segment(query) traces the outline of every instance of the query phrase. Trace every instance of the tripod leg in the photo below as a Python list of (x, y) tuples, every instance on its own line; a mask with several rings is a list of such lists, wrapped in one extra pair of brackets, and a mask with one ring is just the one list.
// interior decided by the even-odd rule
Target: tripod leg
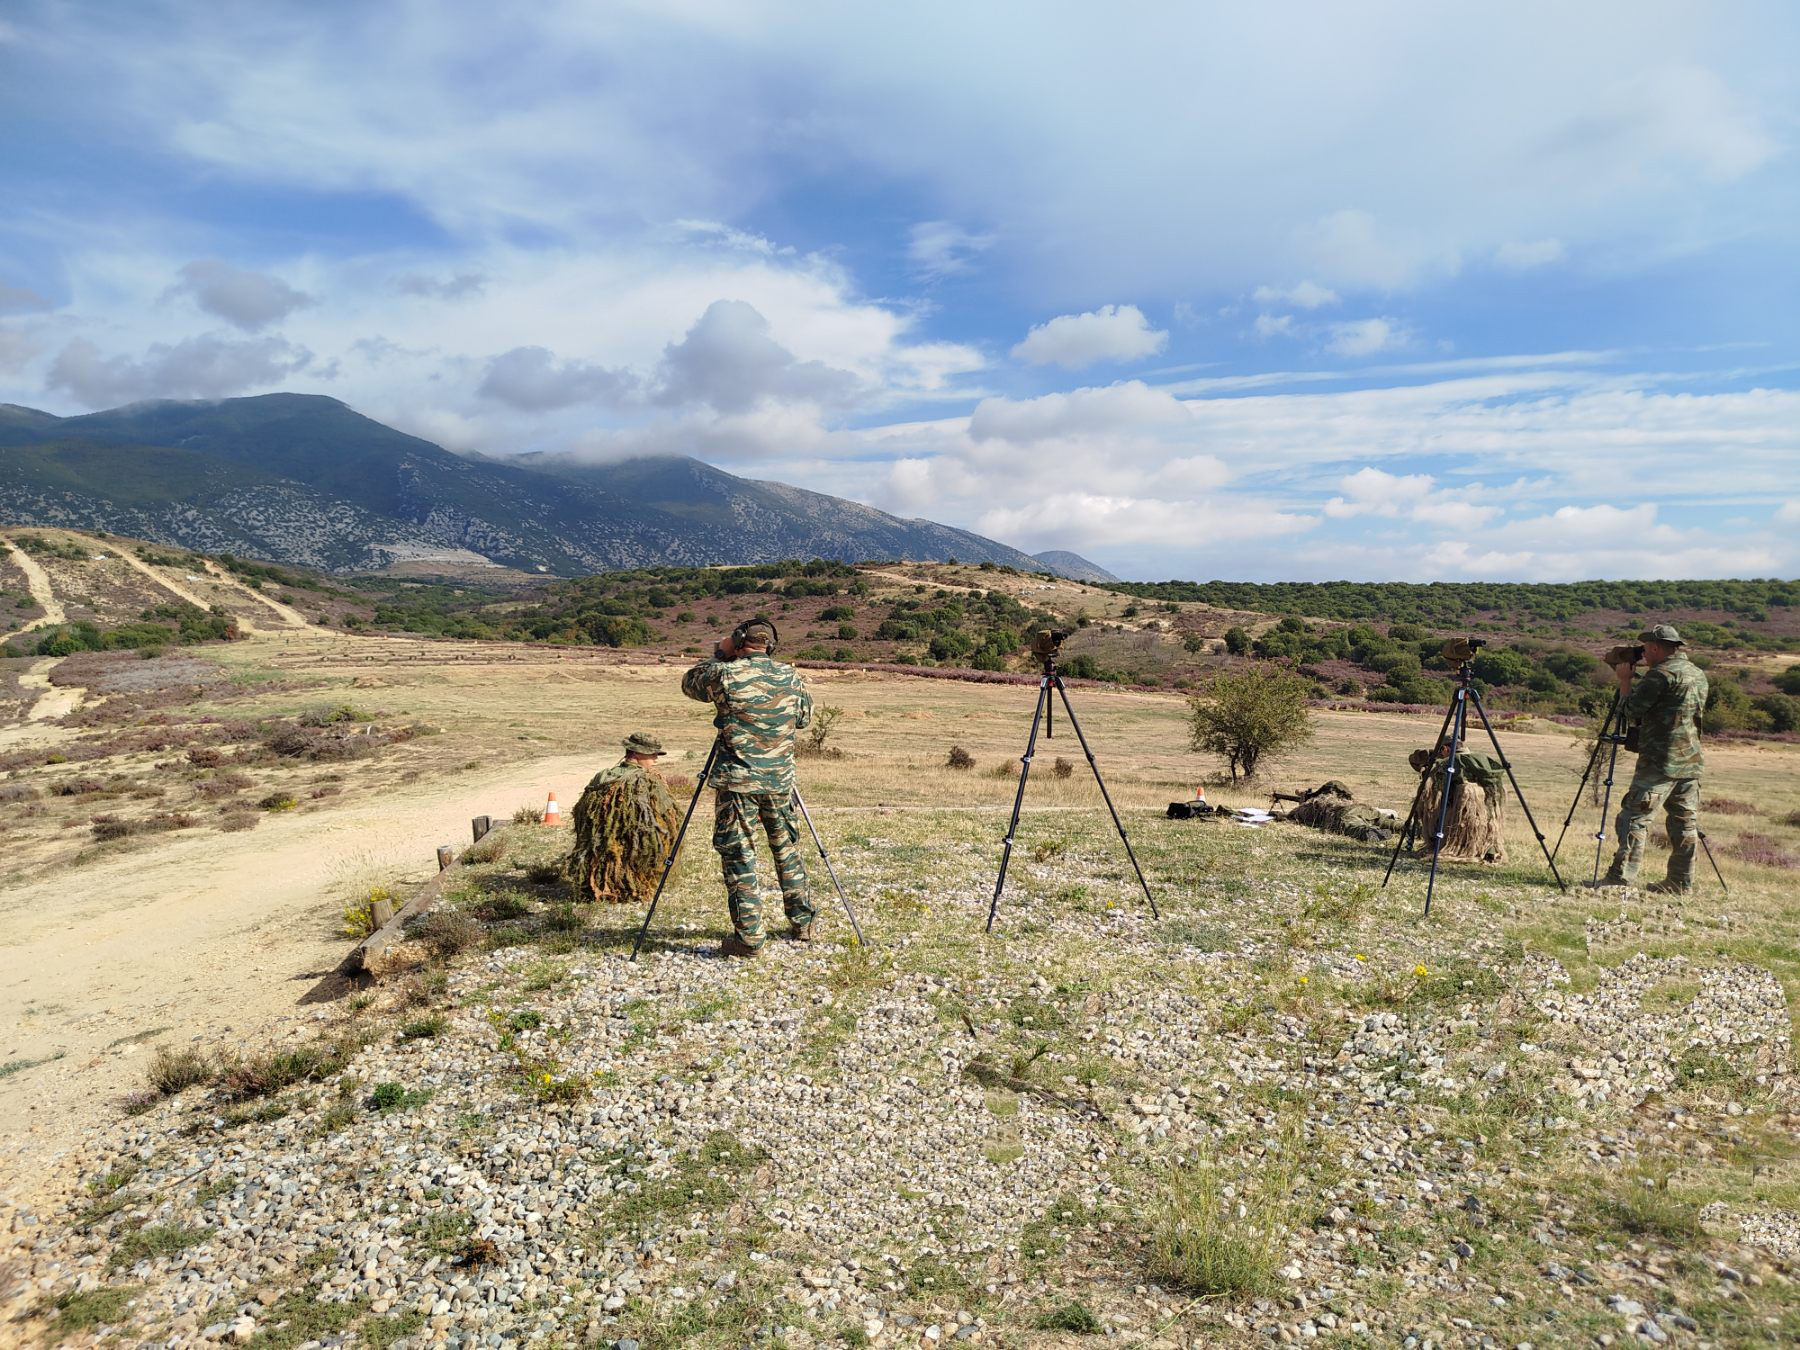
[[(1433, 770), (1429, 769), (1420, 776), (1411, 808), (1384, 877), (1383, 890), (1387, 886), (1399, 857), (1415, 836), (1416, 827), (1420, 824), (1420, 807)], [(1432, 747), (1442, 743), (1455, 715), (1458, 705), (1453, 697)]]
[(1551, 851), (1551, 858), (1553, 863), (1575, 814), (1602, 752), (1608, 743), (1608, 738), (1620, 706), (1620, 696), (1616, 693), (1597, 734), (1594, 750), (1578, 784), (1577, 790), (1555, 846)]
[(1478, 690), (1471, 686), (1471, 697), (1478, 715), (1501, 762), (1528, 824), (1538, 841), (1560, 889), (1566, 893), (1567, 887), (1561, 878), (1543, 832), (1538, 829), (1515, 776), (1510, 762), (1502, 749), (1485, 711)]
[[(1436, 831), (1433, 836), (1432, 853), (1424, 911), (1424, 916), (1429, 918), (1442, 846), (1445, 835), (1450, 802), (1457, 786), (1456, 769), (1456, 756), (1466, 736), (1467, 698), (1469, 686), (1465, 683), (1458, 687), (1454, 696), (1449, 724), (1450, 728), (1449, 752), (1445, 762), (1442, 793)], [(1435, 761), (1428, 771), (1435, 773)]]
[(1026, 749), (1021, 761), (1021, 770), (1007, 833), (1003, 845), (1003, 853), (985, 930), (990, 933), (996, 916), (998, 902), (1003, 889), (1018, 824), (1023, 797), (1033, 758), (1039, 727), (1050, 701), (1049, 675), (1040, 678), (1039, 693)]
[(1601, 856), (1603, 852), (1610, 809), (1611, 792), (1615, 781), (1616, 761), (1621, 737), (1615, 733), (1608, 761), (1601, 807), (1599, 827), (1596, 833), (1596, 850), (1592, 881), (1596, 886), (1599, 880)]
[(635, 962), (643, 944), (698, 802), (719, 752), (719, 741), (716, 737), (697, 782), (694, 794), (669, 853), (656, 891), (633, 946), (630, 960)]
[(851, 923), (858, 945), (864, 945), (864, 938), (855, 914), (839, 881), (826, 850), (797, 787), (793, 790), (793, 801), (800, 811), (813, 837), (820, 856), (825, 864), (846, 915)]
[(1111, 800), (1110, 795), (1099, 772), (1095, 758), (1087, 742), (1067, 696), (1062, 679), (1060, 675), (1052, 677), (1070, 723), (1073, 728), (1098, 785), (1154, 917), (1160, 920), (1160, 915), (1131, 846), (1127, 833)]
[(1706, 833), (1698, 830), (1697, 834), (1703, 848), (1724, 891), (1728, 895), (1729, 891), (1709, 844)]

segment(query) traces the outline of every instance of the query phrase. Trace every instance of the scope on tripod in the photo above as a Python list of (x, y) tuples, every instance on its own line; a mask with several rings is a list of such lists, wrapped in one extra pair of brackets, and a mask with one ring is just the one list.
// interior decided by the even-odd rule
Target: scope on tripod
[(1478, 649), (1488, 644), (1488, 639), (1468, 637), (1447, 641), (1441, 649), (1440, 655), (1447, 663), (1459, 663), (1469, 661)]
[(1071, 634), (1072, 630), (1061, 630), (1041, 629), (1036, 632), (1031, 645), (1031, 652), (1040, 658), (1052, 657), (1057, 653), (1061, 645)]

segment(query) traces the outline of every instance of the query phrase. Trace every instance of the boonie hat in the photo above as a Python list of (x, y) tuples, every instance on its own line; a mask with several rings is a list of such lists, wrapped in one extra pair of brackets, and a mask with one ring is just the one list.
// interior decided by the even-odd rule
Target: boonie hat
[(659, 739), (641, 732), (634, 732), (624, 739), (623, 744), (625, 750), (629, 753), (645, 755), (660, 756), (666, 753)]
[(1659, 624), (1642, 632), (1638, 636), (1639, 642), (1654, 641), (1674, 646), (1684, 645), (1684, 641), (1673, 626), (1666, 624)]
[(775, 632), (773, 627), (767, 620), (753, 619), (742, 624), (739, 630), (745, 643), (755, 642), (766, 646), (775, 640)]

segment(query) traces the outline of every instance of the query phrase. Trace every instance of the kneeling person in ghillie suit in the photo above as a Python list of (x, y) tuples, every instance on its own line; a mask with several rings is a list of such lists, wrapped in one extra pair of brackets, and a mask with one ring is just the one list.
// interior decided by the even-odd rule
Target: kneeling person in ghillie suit
[[(1504, 829), (1504, 766), (1497, 757), (1482, 752), (1458, 750), (1454, 775), (1447, 774), (1449, 742), (1440, 742), (1435, 751), (1417, 749), (1408, 758), (1413, 770), (1430, 775), (1418, 800), (1416, 824), (1419, 853), (1428, 855), (1442, 816), (1444, 833), (1438, 857), (1455, 860), (1505, 862)], [(1447, 779), (1454, 779), (1447, 815), (1443, 810), (1443, 795)]]
[(625, 755), (621, 762), (597, 774), (584, 789), (572, 812), (574, 845), (566, 866), (578, 901), (648, 904), (680, 824), (681, 809), (654, 768), (656, 759), (664, 754), (660, 740), (635, 732), (624, 740)]
[(808, 901), (806, 873), (799, 848), (793, 800), (793, 755), (795, 734), (811, 724), (813, 700), (794, 667), (771, 658), (775, 628), (763, 619), (744, 622), (718, 646), (712, 659), (695, 664), (681, 679), (685, 696), (715, 705), (720, 748), (708, 783), (716, 791), (713, 845), (720, 855), (733, 929), (720, 948), (724, 956), (755, 956), (765, 940), (761, 898), (756, 875), (754, 839), (758, 826), (766, 834), (780, 884), (791, 937), (810, 942), (815, 912)]

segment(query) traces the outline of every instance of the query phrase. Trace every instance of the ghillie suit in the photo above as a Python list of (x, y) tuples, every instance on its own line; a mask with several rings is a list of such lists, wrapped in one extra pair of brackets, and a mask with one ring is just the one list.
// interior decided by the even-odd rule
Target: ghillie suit
[(1287, 820), (1311, 827), (1338, 833), (1370, 843), (1385, 842), (1390, 836), (1392, 821), (1386, 821), (1376, 808), (1354, 802), (1351, 792), (1340, 782), (1332, 779), (1316, 788), (1302, 792), (1296, 805), (1285, 814)]
[(577, 901), (649, 904), (680, 824), (681, 809), (660, 777), (645, 766), (626, 761), (598, 773), (585, 788), (572, 812), (574, 844), (565, 866)]
[[(1459, 751), (1456, 757), (1456, 772), (1439, 858), (1451, 860), (1505, 862), (1505, 771), (1499, 759), (1481, 752)], [(1415, 824), (1416, 850), (1421, 855), (1429, 855), (1442, 808), (1444, 781), (1444, 761), (1421, 749), (1408, 759), (1416, 770), (1430, 773), (1419, 801)]]

